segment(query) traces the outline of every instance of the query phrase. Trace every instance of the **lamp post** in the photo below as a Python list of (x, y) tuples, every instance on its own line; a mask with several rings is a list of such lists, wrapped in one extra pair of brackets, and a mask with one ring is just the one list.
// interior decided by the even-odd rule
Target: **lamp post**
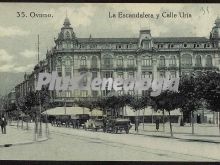
[(64, 113), (66, 116), (66, 98), (63, 98), (64, 108)]

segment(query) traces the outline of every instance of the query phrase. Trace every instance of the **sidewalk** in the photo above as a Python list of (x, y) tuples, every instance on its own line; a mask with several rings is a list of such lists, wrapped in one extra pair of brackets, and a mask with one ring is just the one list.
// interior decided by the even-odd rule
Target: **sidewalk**
[[(0, 147), (8, 147), (16, 145), (30, 144), (35, 142), (34, 139), (34, 134), (33, 129), (26, 130), (21, 128), (22, 127), (17, 128), (17, 127), (14, 123), (10, 126), (9, 124), (6, 128), (7, 134), (1, 134), (1, 131), (0, 134)], [(38, 140), (38, 141), (42, 141), (47, 140), (47, 139), (43, 137), (39, 139)]]
[[(220, 134), (217, 125), (209, 124), (195, 124), (194, 129), (194, 134), (192, 134), (192, 128), (189, 124), (184, 126), (179, 126), (179, 124), (174, 123), (173, 125), (172, 123), (173, 133), (173, 138), (188, 141), (194, 141), (212, 143), (220, 143)], [(155, 124), (145, 124), (144, 127), (144, 131), (143, 129), (143, 125), (141, 124), (139, 125), (139, 129), (138, 133), (134, 130), (134, 126), (131, 127), (133, 128), (129, 131), (133, 134), (136, 134), (149, 136), (154, 137), (171, 138), (170, 129), (169, 123), (166, 123), (165, 126), (165, 132), (163, 132), (163, 124), (160, 124), (160, 129), (157, 131), (156, 132)]]

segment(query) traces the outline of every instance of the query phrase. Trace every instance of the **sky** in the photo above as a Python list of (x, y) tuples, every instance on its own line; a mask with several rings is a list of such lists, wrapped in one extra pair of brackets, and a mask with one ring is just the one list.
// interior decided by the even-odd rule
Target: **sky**
[[(214, 24), (215, 19), (220, 15), (220, 4), (88, 4), (90, 3), (82, 4), (78, 3), (78, 4), (61, 3), (57, 4), (49, 3), (0, 3), (0, 72), (11, 72), (15, 73), (20, 72), (31, 72), (35, 64), (37, 64), (37, 35), (40, 34), (40, 59), (45, 59), (47, 49), (51, 49), (54, 45), (54, 38), (56, 38), (63, 24), (64, 20), (67, 14), (75, 33), (78, 38), (85, 37), (89, 37), (90, 33), (94, 37), (106, 38), (129, 37), (138, 37), (140, 29), (144, 29), (147, 28), (151, 30), (151, 35), (154, 37), (209, 37), (210, 32)], [(129, 14), (141, 13), (152, 14), (154, 15), (159, 14), (159, 18), (109, 18), (109, 12), (117, 14), (121, 12)], [(162, 12), (175, 13), (183, 12), (191, 14), (192, 18), (166, 18), (162, 17)], [(38, 14), (47, 13), (53, 15), (53, 17), (49, 18), (30, 17), (31, 11)], [(18, 17), (18, 12), (24, 12), (28, 17)]]

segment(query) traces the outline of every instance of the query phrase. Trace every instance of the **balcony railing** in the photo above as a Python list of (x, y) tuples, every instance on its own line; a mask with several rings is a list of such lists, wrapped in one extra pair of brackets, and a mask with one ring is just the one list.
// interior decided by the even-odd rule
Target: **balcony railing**
[(181, 64), (181, 68), (184, 69), (192, 69), (193, 68), (192, 64)]
[(79, 70), (82, 71), (87, 71), (88, 69), (87, 65), (80, 65), (80, 66)]
[(125, 67), (122, 65), (117, 65), (116, 67), (116, 71), (125, 71)]
[(134, 71), (137, 70), (137, 67), (133, 65), (128, 65), (126, 68), (126, 70), (130, 71)]
[(90, 70), (97, 71), (99, 70), (99, 67), (96, 65), (91, 65), (91, 66)]
[(203, 70), (205, 68), (201, 65), (195, 65), (194, 68), (194, 70)]
[(160, 65), (156, 68), (159, 70), (167, 70), (167, 67), (164, 65)]

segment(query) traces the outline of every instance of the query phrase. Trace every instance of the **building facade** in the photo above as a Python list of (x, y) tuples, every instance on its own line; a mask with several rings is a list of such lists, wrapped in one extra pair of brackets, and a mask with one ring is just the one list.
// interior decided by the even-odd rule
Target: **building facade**
[[(98, 77), (103, 78), (135, 78), (139, 75), (144, 78), (171, 78), (180, 77), (186, 74), (199, 74), (206, 70), (219, 71), (220, 67), (220, 18), (216, 19), (213, 27), (210, 31), (210, 38), (200, 37), (152, 37), (150, 29), (141, 30), (136, 38), (93, 38), (91, 34), (88, 38), (78, 38), (73, 29), (68, 18), (66, 16), (63, 26), (58, 34), (58, 37), (54, 39), (55, 45), (52, 49), (47, 51), (45, 59), (41, 61), (35, 66), (33, 71), (29, 74), (24, 74), (24, 81), (15, 87), (15, 94), (17, 98), (26, 96), (29, 91), (35, 91), (38, 75), (41, 72), (46, 72), (51, 73), (56, 70), (59, 76), (78, 76), (88, 72), (92, 73), (92, 78)], [(107, 96), (109, 91), (73, 90), (75, 91), (62, 91), (58, 92), (54, 91), (50, 91), (51, 102), (58, 106), (73, 106), (74, 99), (79, 98), (105, 96)], [(204, 110), (200, 110), (196, 116), (202, 116), (202, 121), (208, 120), (208, 118), (204, 116)], [(136, 91), (129, 91), (130, 94), (137, 94)], [(124, 91), (118, 91), (120, 95)], [(213, 113), (213, 123), (215, 117)]]
[[(138, 38), (93, 38), (91, 34), (88, 38), (78, 38), (73, 29), (68, 18), (66, 17), (62, 28), (55, 40), (55, 45), (52, 49), (47, 51), (45, 59), (35, 66), (34, 71), (30, 74), (25, 76), (24, 82), (17, 85), (15, 89), (20, 96), (24, 95), (31, 90), (35, 90), (37, 78), (39, 72), (48, 72), (57, 71), (59, 76), (77, 76), (88, 72), (92, 73), (92, 78), (98, 77), (103, 78), (128, 78), (132, 77), (136, 78), (139, 73), (142, 77), (157, 78), (178, 77), (187, 74), (195, 73), (198, 74), (206, 70), (219, 70), (220, 64), (220, 18), (217, 18), (215, 22), (215, 26), (211, 29), (210, 38), (200, 37), (153, 37), (150, 30), (140, 30)], [(50, 92), (52, 101), (62, 102), (64, 99), (70, 102), (75, 98), (80, 97), (89, 97), (106, 96), (108, 91), (75, 90), (75, 91)], [(132, 94), (136, 94), (136, 91), (128, 91)], [(118, 92), (122, 94), (123, 90)]]

